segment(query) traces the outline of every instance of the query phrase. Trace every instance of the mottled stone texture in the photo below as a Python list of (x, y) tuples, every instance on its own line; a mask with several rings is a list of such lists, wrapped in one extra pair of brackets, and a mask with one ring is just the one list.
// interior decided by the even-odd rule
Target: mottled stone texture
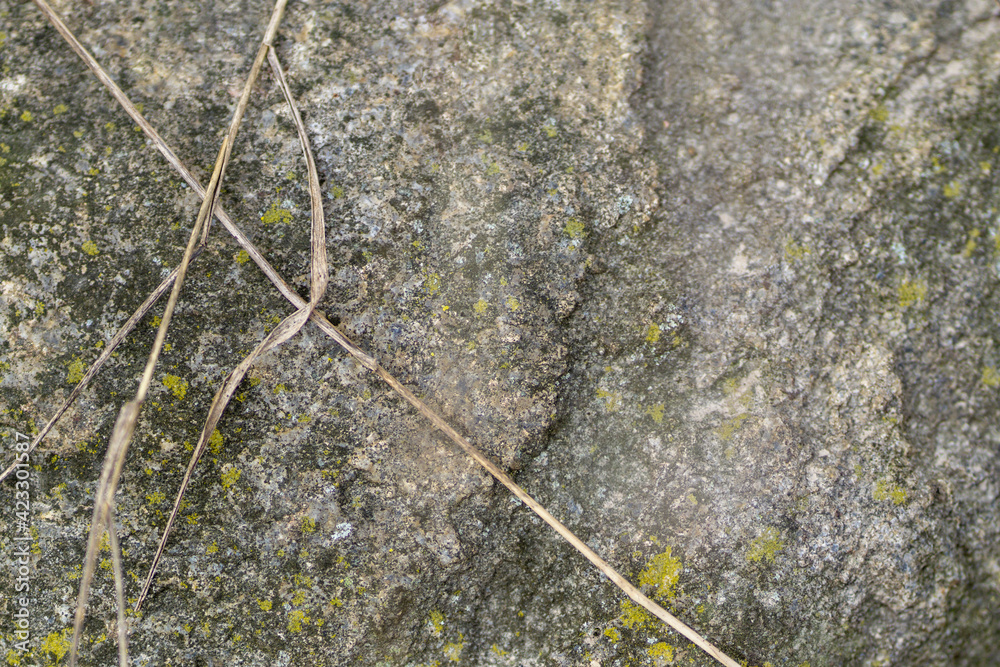
[[(993, 2), (387, 2), (293, 2), (276, 42), (316, 150), (327, 215), (332, 284), (322, 307), (350, 335), (502, 465), (613, 564), (736, 659), (758, 666), (991, 664), (1000, 660), (1000, 189), (1000, 20)], [(131, 621), (131, 654), (138, 665), (708, 665), (711, 661), (689, 643), (638, 613), (600, 576), (371, 375), (311, 326), (261, 361), (241, 387), (195, 477), (148, 606)], [(8, 461), (16, 436), (43, 425), (118, 326), (178, 260), (199, 203), (30, 3), (0, 0), (0, 443)], [(209, 402), (222, 377), (291, 309), (219, 226), (190, 274), (122, 480), (118, 512), (130, 598), (137, 595)], [(271, 8), (251, 3), (109, 2), (57, 2), (68, 23), (204, 183)], [(155, 329), (144, 320), (31, 461), (31, 652), (16, 651), (12, 623), (16, 571), (0, 568), (0, 650), (13, 665), (62, 662), (101, 459), (117, 408), (132, 395)], [(224, 206), (288, 280), (307, 292), (308, 210), (304, 166), (284, 102), (265, 73), (243, 126), (223, 195)], [(110, 569), (98, 570), (84, 644), (85, 664), (116, 665)], [(18, 547), (13, 485), (0, 489), (0, 552), (7, 563)]]

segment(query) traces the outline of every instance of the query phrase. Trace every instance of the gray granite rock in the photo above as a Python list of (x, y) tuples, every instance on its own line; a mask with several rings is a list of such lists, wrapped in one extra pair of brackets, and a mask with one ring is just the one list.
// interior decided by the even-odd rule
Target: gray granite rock
[[(598, 2), (291, 3), (276, 44), (311, 134), (326, 198), (332, 283), (322, 308), (398, 377), (491, 455), (609, 561), (733, 657), (753, 665), (989, 664), (1000, 658), (1000, 465), (1000, 295), (998, 76), (1000, 20), (993, 3), (619, 3)], [(571, 665), (712, 664), (702, 652), (633, 609), (613, 587), (372, 376), (311, 326), (257, 365), (231, 405), (198, 472), (144, 613), (131, 619), (131, 653), (139, 665)], [(8, 459), (17, 435), (43, 426), (105, 341), (179, 258), (198, 203), (31, 4), (0, 0), (0, 410)], [(137, 595), (209, 402), (221, 378), (291, 309), (219, 226), (188, 280), (117, 496), (129, 597)], [(56, 8), (204, 183), (270, 8), (225, 2), (196, 7), (170, 2), (62, 3)], [(11, 624), (0, 635), (0, 650), (25, 665), (63, 662), (95, 484), (114, 414), (133, 393), (154, 331), (147, 318), (31, 461), (31, 652), (18, 652)], [(266, 73), (246, 118), (222, 199), (235, 220), (301, 293), (307, 292), (308, 208), (303, 165), (283, 101)], [(87, 625), (85, 664), (115, 665), (111, 573), (99, 569)], [(19, 547), (13, 485), (5, 482), (0, 549), (12, 563)], [(0, 612), (16, 613), (17, 570), (0, 569)]]

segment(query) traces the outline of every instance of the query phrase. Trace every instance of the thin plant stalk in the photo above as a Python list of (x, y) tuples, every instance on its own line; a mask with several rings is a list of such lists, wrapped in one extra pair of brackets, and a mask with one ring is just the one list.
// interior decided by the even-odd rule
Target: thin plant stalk
[(291, 110), (306, 162), (311, 206), (310, 300), (283, 321), (246, 357), (231, 371), (214, 397), (206, 420), (186, 471), (143, 587), (134, 608), (138, 611), (147, 596), (155, 576), (159, 561), (166, 546), (170, 531), (179, 513), (183, 497), (197, 465), (219, 420), (243, 378), (260, 355), (275, 348), (295, 335), (306, 323), (325, 293), (328, 282), (329, 267), (327, 262), (325, 232), (325, 221), (318, 175), (306, 131), (296, 104), (286, 81), (279, 61), (273, 48), (268, 48), (268, 59)]
[[(96, 495), (89, 539), (74, 622), (74, 632), (71, 652), (70, 667), (75, 667), (85, 618), (90, 582), (93, 576), (100, 540), (106, 530), (114, 531), (114, 498), (129, 445), (150, 383), (183, 282), (187, 267), (193, 254), (201, 228), (208, 214), (214, 197), (210, 196), (204, 199), (176, 277), (138, 388), (134, 399), (122, 407), (111, 436)], [(213, 192), (218, 188), (223, 169), (222, 157), (228, 139), (224, 139), (219, 159), (216, 163), (209, 192)], [(120, 561), (120, 555), (112, 550), (112, 558)], [(126, 667), (128, 661), (121, 663), (121, 667)]]
[(128, 665), (127, 641), (128, 631), (125, 614), (126, 606), (124, 591), (124, 579), (120, 557), (121, 551), (113, 518), (109, 517), (107, 528), (109, 543), (113, 556), (112, 562), (113, 566), (116, 601), (119, 665)]
[[(114, 508), (114, 495), (124, 461), (129, 439), (135, 426), (139, 405), (131, 400), (123, 406), (117, 419), (107, 451), (99, 480), (91, 526), (86, 552), (74, 624), (74, 634), (71, 648), (70, 665), (75, 666), (82, 633), (82, 629), (90, 586), (96, 567), (97, 556), (103, 536), (109, 525), (109, 517), (113, 516)], [(110, 524), (114, 530), (113, 519)]]
[[(92, 579), (101, 537), (105, 530), (114, 531), (114, 498), (129, 445), (158, 360), (189, 264), (208, 221), (211, 217), (231, 151), (231, 146), (268, 48), (267, 44), (272, 41), (288, 0), (277, 0), (266, 33), (265, 42), (259, 51), (228, 133), (222, 142), (207, 192), (192, 230), (141, 379), (134, 399), (123, 406), (112, 434), (98, 490), (75, 617), (70, 667), (76, 666), (89, 594), (89, 586)], [(127, 648), (120, 643), (120, 667), (127, 666)], [(113, 549), (112, 557), (119, 562), (116, 575), (120, 574), (120, 553)]]

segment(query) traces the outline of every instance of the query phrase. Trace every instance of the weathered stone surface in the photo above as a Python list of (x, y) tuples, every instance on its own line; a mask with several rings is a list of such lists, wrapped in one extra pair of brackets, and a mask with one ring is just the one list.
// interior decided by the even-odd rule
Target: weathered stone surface
[[(998, 226), (1000, 19), (989, 1), (961, 3), (547, 3), (291, 3), (277, 45), (311, 133), (326, 195), (332, 286), (322, 307), (391, 370), (493, 456), (605, 557), (732, 656), (755, 665), (988, 664), (998, 659), (1000, 600)], [(140, 664), (671, 664), (710, 664), (707, 656), (630, 609), (610, 585), (318, 331), (310, 328), (259, 364), (230, 408), (197, 475), (144, 615), (132, 619), (131, 649)], [(198, 203), (31, 5), (0, 0), (0, 281), (0, 405), (8, 453), (14, 433), (40, 428), (117, 327), (178, 259)], [(209, 401), (222, 376), (290, 309), (219, 226), (191, 275), (121, 484), (119, 516), (131, 597), (137, 593)], [(57, 9), (204, 182), (270, 8), (228, 3), (194, 7), (174, 2), (62, 4)], [(94, 486), (114, 413), (133, 392), (154, 332), (145, 321), (32, 460), (32, 654), (18, 654), (6, 625), (0, 643), (26, 664), (56, 662), (75, 599)], [(225, 206), (282, 273), (305, 294), (308, 244), (304, 169), (283, 103), (266, 74), (244, 125), (223, 198)], [(95, 584), (84, 647), (89, 664), (115, 664), (111, 575), (102, 568)], [(13, 486), (8, 486), (0, 542), (6, 560), (17, 549)], [(0, 612), (11, 618), (16, 571), (0, 570)]]

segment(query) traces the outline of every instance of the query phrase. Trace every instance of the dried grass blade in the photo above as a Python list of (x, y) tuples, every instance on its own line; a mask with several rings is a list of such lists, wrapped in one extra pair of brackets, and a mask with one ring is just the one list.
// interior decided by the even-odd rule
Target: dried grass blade
[(307, 321), (326, 291), (329, 271), (326, 254), (325, 221), (318, 175), (306, 131), (296, 104), (284, 78), (280, 62), (272, 49), (268, 53), (269, 62), (275, 73), (292, 113), (307, 166), (311, 206), (311, 219), (310, 300), (283, 321), (246, 357), (234, 369), (227, 377), (213, 399), (209, 413), (186, 471), (143, 587), (135, 606), (136, 612), (140, 609), (149, 592), (173, 525), (179, 513), (183, 498), (198, 462), (208, 444), (209, 439), (242, 379), (260, 355), (275, 348), (295, 335)]
[[(265, 34), (250, 70), (232, 119), (224, 146), (223, 169), (228, 164), (240, 122), (246, 110), (253, 88), (256, 83), (268, 51), (270, 50), (288, 0), (276, 0)], [(202, 242), (206, 242), (211, 223), (211, 216), (209, 216), (202, 233)], [(216, 189), (211, 204), (211, 209), (217, 207), (218, 191)]]
[[(156, 131), (145, 119), (131, 101), (114, 82), (109, 75), (99, 64), (63, 22), (57, 13), (43, 0), (33, 0), (60, 34), (91, 70), (99, 80), (111, 93), (115, 99), (153, 142), (171, 165), (184, 176), (189, 185), (195, 187), (190, 173), (180, 160)], [(204, 197), (204, 191), (199, 184), (197, 188), (200, 197)]]
[[(113, 514), (113, 496), (140, 409), (152, 380), (153, 373), (183, 284), (187, 268), (198, 244), (198, 238), (205, 240), (203, 230), (207, 229), (231, 152), (231, 147), (264, 58), (288, 0), (278, 0), (272, 13), (264, 43), (259, 50), (239, 104), (230, 125), (229, 132), (222, 142), (210, 183), (190, 236), (167, 303), (134, 400), (126, 406), (133, 406), (128, 410), (123, 408), (111, 437), (116, 458), (110, 458), (113, 449), (109, 444), (109, 458), (106, 459), (95, 505), (91, 536), (85, 560), (92, 565), (88, 575), (86, 566), (78, 602), (70, 664), (75, 667), (87, 602), (86, 590), (93, 575), (93, 564), (96, 560), (95, 530), (103, 531), (105, 527), (98, 527), (98, 516), (104, 519)], [(111, 484), (107, 474), (113, 467), (116, 471)], [(110, 487), (110, 493), (106, 506), (102, 499)], [(108, 527), (114, 531), (113, 521)]]
[(297, 105), (285, 79), (283, 69), (276, 53), (273, 48), (268, 51), (268, 60), (291, 111), (293, 120), (299, 137), (306, 163), (311, 206), (311, 253), (310, 310), (314, 310), (326, 290), (329, 273), (326, 255), (325, 217), (322, 205), (322, 195), (317, 171), (308, 136)]
[(75, 667), (82, 632), (90, 586), (96, 567), (96, 562), (102, 536), (109, 525), (109, 517), (113, 516), (113, 508), (114, 498), (128, 445), (133, 433), (139, 412), (140, 404), (134, 400), (125, 404), (120, 411), (110, 440), (95, 497), (95, 504), (82, 575), (74, 623), (74, 631), (70, 659), (70, 666)]
[(121, 563), (121, 553), (114, 518), (113, 511), (108, 518), (107, 530), (109, 537), (109, 545), (111, 550), (118, 622), (117, 627), (119, 659), (119, 664), (123, 666), (128, 664), (127, 636), (128, 636), (125, 613), (124, 578)]
[[(94, 571), (101, 536), (106, 529), (114, 530), (113, 520), (109, 524), (109, 517), (113, 517), (114, 496), (127, 452), (145, 396), (148, 390), (159, 354), (165, 341), (166, 334), (188, 266), (194, 252), (201, 229), (210, 212), (214, 195), (205, 198), (198, 217), (192, 229), (188, 244), (181, 262), (152, 348), (141, 380), (134, 399), (123, 406), (112, 432), (96, 495), (89, 542), (87, 548), (76, 613), (70, 665), (75, 667), (89, 593), (89, 587)], [(224, 167), (222, 159), (228, 142), (224, 139), (211, 181), (209, 192), (217, 192)]]
[(183, 497), (189, 484), (196, 466), (208, 443), (209, 439), (241, 380), (260, 355), (276, 347), (296, 334), (308, 319), (309, 313), (308, 309), (300, 309), (284, 320), (246, 357), (231, 371), (214, 397), (205, 423), (182, 481), (172, 510), (165, 527), (141, 592), (134, 608), (138, 611), (148, 594), (173, 525), (179, 513)]

